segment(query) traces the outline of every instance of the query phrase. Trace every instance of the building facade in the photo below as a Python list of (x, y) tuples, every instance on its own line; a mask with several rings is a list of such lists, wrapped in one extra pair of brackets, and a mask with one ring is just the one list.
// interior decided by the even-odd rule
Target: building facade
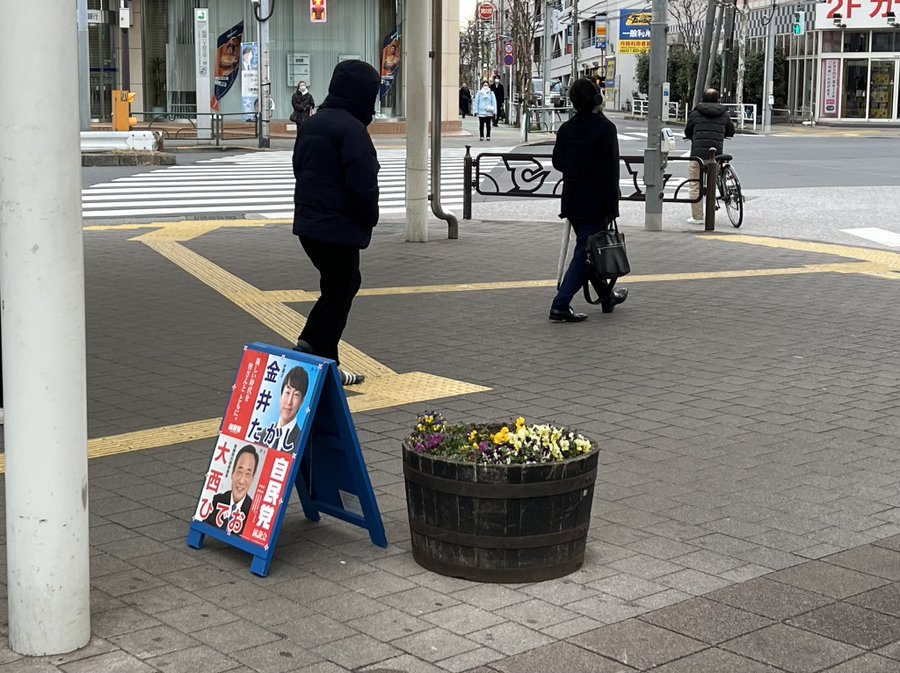
[[(260, 26), (250, 0), (129, 0), (128, 57), (123, 59), (123, 33), (119, 25), (118, 0), (88, 0), (89, 12), (91, 116), (97, 120), (109, 120), (111, 91), (127, 80), (129, 89), (137, 94), (133, 109), (138, 112), (189, 116), (196, 114), (198, 93), (195, 36), (195, 9), (207, 9), (211, 61), (215, 67), (217, 39), (242, 24), (242, 33), (238, 41), (244, 47), (259, 43)], [(312, 21), (310, 0), (275, 0), (269, 26), (270, 95), (274, 105), (272, 119), (285, 121), (291, 114), (290, 100), (299, 79), (306, 81), (317, 103), (324, 100), (334, 65), (344, 59), (362, 59), (394, 77), (391, 86), (378, 103), (379, 119), (392, 120), (404, 118), (407, 88), (404, 76), (403, 26), (406, 2), (425, 0), (324, 0), (325, 21)], [(454, 100), (444, 106), (449, 112), (456, 109), (458, 42), (458, 0), (444, 0), (444, 88)], [(219, 101), (219, 111), (225, 115), (239, 117), (247, 104), (242, 101), (242, 74), (238, 73), (231, 89)], [(128, 63), (128, 78), (123, 78), (122, 66)]]

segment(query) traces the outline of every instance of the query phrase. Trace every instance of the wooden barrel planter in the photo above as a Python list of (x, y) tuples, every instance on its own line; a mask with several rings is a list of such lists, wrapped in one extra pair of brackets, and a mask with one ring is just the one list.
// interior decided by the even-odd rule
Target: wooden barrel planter
[(439, 574), (477, 581), (515, 583), (543, 581), (564, 576), (577, 570), (583, 563), (599, 455), (597, 450), (568, 460), (550, 463), (501, 465), (454, 461), (418, 453), (404, 443), (403, 460), (413, 557), (423, 567)]

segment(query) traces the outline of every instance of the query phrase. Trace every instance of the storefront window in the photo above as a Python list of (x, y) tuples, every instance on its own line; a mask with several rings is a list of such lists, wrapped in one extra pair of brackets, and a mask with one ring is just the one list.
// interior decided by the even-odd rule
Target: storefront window
[(894, 32), (873, 32), (872, 41), (872, 52), (889, 52), (894, 51)]
[(876, 119), (885, 120), (890, 118), (890, 112), (892, 105), (895, 65), (894, 61), (872, 61), (871, 76), (871, 87), (869, 107), (869, 119)]
[(868, 51), (868, 33), (864, 31), (845, 31), (843, 44), (844, 46), (844, 52), (863, 52)]
[(837, 53), (841, 51), (842, 39), (841, 31), (836, 30), (824, 30), (822, 33), (822, 53)]
[(846, 118), (864, 118), (866, 114), (866, 93), (868, 85), (867, 78), (868, 60), (844, 60), (843, 83), (843, 101), (842, 116)]

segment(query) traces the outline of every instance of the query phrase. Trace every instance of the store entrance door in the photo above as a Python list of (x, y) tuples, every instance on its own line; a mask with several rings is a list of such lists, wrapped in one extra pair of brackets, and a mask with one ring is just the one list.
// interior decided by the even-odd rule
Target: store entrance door
[(843, 82), (843, 102), (841, 116), (845, 118), (865, 118), (867, 113), (868, 67), (868, 60), (862, 59), (846, 59), (844, 63)]
[(893, 118), (893, 112), (896, 108), (894, 101), (896, 76), (895, 75), (897, 62), (893, 60), (872, 60), (871, 65), (869, 108), (869, 119), (874, 120), (889, 120)]

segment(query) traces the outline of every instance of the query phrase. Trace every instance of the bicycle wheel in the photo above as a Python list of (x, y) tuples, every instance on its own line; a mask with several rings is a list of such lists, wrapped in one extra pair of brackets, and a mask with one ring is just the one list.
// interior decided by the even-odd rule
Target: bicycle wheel
[(721, 176), (724, 189), (723, 199), (729, 219), (735, 228), (739, 228), (743, 220), (743, 200), (740, 183), (735, 170), (729, 164), (722, 168)]

